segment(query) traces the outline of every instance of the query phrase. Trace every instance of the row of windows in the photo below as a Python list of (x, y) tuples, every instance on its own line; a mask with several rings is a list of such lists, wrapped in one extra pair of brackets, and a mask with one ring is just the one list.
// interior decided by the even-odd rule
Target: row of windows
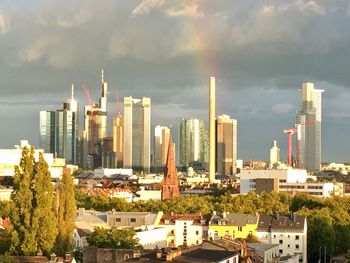
[[(130, 218), (130, 222), (132, 223), (136, 223), (136, 218)], [(120, 223), (121, 222), (121, 218), (117, 218), (114, 220), (118, 223)]]
[[(295, 240), (299, 240), (300, 238), (300, 236), (299, 235), (295, 235)], [(281, 238), (285, 235), (282, 234), (280, 234), (279, 237)], [(274, 234), (273, 238), (277, 238), (276, 234), (275, 236)], [(290, 238), (290, 235), (288, 235), (287, 238)]]

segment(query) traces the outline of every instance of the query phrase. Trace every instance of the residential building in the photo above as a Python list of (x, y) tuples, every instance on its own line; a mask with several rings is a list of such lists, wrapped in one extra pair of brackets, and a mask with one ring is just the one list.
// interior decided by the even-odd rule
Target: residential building
[(235, 174), (236, 170), (237, 152), (237, 120), (231, 118), (227, 115), (219, 115), (216, 120), (216, 162), (217, 172), (222, 175), (231, 175)]
[(154, 146), (154, 164), (157, 165), (165, 165), (167, 157), (169, 143), (170, 133), (170, 128), (163, 126), (159, 126), (159, 125), (155, 127)]
[(305, 216), (293, 214), (289, 216), (282, 216), (278, 215), (274, 216), (266, 215), (260, 215), (257, 229), (256, 230), (256, 235), (263, 243), (274, 244), (279, 244), (279, 252), (280, 256), (295, 255), (299, 256), (299, 262), (307, 263), (307, 221)]
[(196, 214), (184, 215), (174, 215), (164, 214), (158, 226), (166, 227), (168, 234), (167, 245), (168, 247), (191, 246), (201, 244), (203, 240), (208, 237), (208, 222), (210, 218), (209, 216), (204, 216)]
[(149, 173), (150, 167), (150, 137), (151, 115), (151, 99), (144, 97), (140, 99), (135, 99), (131, 97), (124, 97), (124, 145), (123, 151), (124, 157), (123, 162), (124, 168), (132, 168), (138, 170), (142, 170)]
[(301, 164), (306, 170), (314, 172), (320, 170), (321, 158), (321, 132), (322, 110), (322, 94), (325, 90), (315, 89), (313, 83), (302, 83), (302, 106), (301, 110), (297, 114), (297, 125), (299, 125), (301, 140), (300, 144), (301, 152)]
[(270, 149), (270, 168), (277, 168), (279, 166), (280, 160), (280, 150), (277, 146), (277, 141), (273, 141), (272, 145)]
[(166, 247), (167, 243), (167, 228), (159, 226), (160, 221), (163, 215), (163, 212), (151, 213), (153, 212), (119, 212), (113, 211), (107, 213), (107, 222), (109, 227), (128, 228), (135, 230), (136, 236), (139, 240), (139, 244), (141, 244), (144, 249), (150, 249), (161, 248)]
[(239, 238), (245, 239), (250, 234), (255, 236), (255, 231), (257, 227), (259, 216), (252, 215), (246, 214), (232, 214), (225, 212), (218, 216), (215, 211), (209, 223), (209, 228), (208, 233), (209, 237), (215, 240), (221, 237), (232, 238), (232, 239)]
[(253, 256), (254, 261), (252, 262), (259, 263), (279, 263), (280, 261), (279, 249), (279, 245), (277, 244), (255, 243), (247, 243), (247, 245), (248, 249), (252, 249), (254, 251)]
[(208, 163), (208, 133), (205, 129), (203, 120), (195, 119), (190, 119), (188, 120), (182, 119), (180, 123), (180, 147), (179, 151), (180, 155), (180, 164), (188, 165), (192, 162), (203, 162)]

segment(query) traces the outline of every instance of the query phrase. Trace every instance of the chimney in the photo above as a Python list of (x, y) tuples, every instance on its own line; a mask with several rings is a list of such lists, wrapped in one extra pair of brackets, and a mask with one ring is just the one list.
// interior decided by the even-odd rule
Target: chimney
[(70, 253), (66, 253), (65, 256), (65, 260), (68, 261), (71, 259), (71, 254)]
[(223, 219), (225, 219), (227, 215), (228, 214), (224, 211), (222, 214)]
[(85, 216), (85, 208), (79, 208), (78, 211), (78, 215), (81, 216)]
[(54, 253), (53, 252), (50, 256), (50, 262), (55, 262), (56, 258), (56, 254)]

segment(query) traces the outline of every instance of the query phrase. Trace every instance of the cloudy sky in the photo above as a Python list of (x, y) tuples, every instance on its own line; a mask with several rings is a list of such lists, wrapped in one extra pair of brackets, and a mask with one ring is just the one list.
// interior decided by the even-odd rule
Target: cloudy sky
[(286, 158), (287, 137), (282, 133), (283, 128), (291, 127), (295, 119), (295, 112), (300, 106), (300, 87), (303, 81), (314, 82), (317, 88), (324, 89), (323, 100), (322, 161), (349, 161), (350, 135), (350, 5), (348, 0), (319, 0), (315, 1), (299, 0), (214, 0), (63, 0), (59, 1), (47, 0), (26, 1), (0, 0), (0, 121), (0, 147), (11, 147), (24, 137), (37, 146), (39, 134), (39, 110), (57, 110), (69, 95), (71, 82), (75, 84), (77, 97), (82, 106), (87, 102), (80, 85), (87, 83), (96, 101), (100, 92), (100, 70), (104, 67), (106, 79), (109, 85), (109, 108), (115, 113), (115, 94), (118, 89), (121, 96), (148, 96), (152, 98), (152, 124), (177, 126), (179, 119), (194, 117), (207, 119), (208, 76), (215, 75), (217, 80), (217, 114), (225, 113), (238, 120), (238, 156), (244, 159), (267, 159), (271, 140), (277, 140), (282, 151), (282, 157)]

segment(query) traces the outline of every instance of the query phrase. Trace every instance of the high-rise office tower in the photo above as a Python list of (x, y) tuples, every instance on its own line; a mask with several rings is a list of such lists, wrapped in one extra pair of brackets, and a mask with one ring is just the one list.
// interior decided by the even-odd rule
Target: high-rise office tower
[(210, 76), (209, 81), (209, 181), (210, 183), (214, 183), (215, 179), (215, 129), (215, 78)]
[(55, 111), (40, 111), (40, 121), (39, 119), (40, 125), (39, 129), (40, 131), (40, 138), (39, 142), (40, 148), (44, 150), (44, 152), (48, 153), (52, 153), (55, 154), (55, 122), (56, 124), (55, 118), (56, 114)]
[(66, 162), (70, 164), (76, 164), (77, 150), (78, 128), (78, 102), (74, 98), (74, 87), (72, 84), (72, 91), (71, 96), (63, 105), (63, 109), (56, 111), (56, 132), (55, 141), (56, 139), (55, 148), (57, 157), (66, 159)]
[(154, 164), (157, 165), (165, 165), (168, 151), (169, 142), (170, 134), (170, 130), (168, 127), (160, 126), (159, 125), (155, 127), (154, 146)]
[(237, 153), (237, 120), (231, 118), (227, 115), (219, 115), (216, 121), (216, 158), (217, 172), (222, 175), (230, 175), (235, 174), (236, 169)]
[(274, 168), (278, 167), (280, 160), (280, 150), (277, 146), (277, 141), (273, 141), (272, 145), (270, 149), (270, 168)]
[(117, 168), (122, 168), (123, 166), (123, 154), (124, 134), (124, 118), (119, 112), (113, 119), (113, 150), (115, 153), (115, 164)]
[(180, 133), (180, 146), (179, 150), (180, 154), (180, 163), (184, 165), (188, 165), (192, 162), (203, 162), (203, 163), (208, 161), (207, 157), (208, 153), (208, 137), (207, 132), (205, 129), (203, 120), (195, 119), (191, 119), (187, 120), (183, 119), (180, 122), (179, 135)]
[(103, 138), (107, 137), (107, 95), (108, 91), (107, 88), (107, 84), (104, 80), (104, 73), (102, 69), (101, 79), (102, 89), (101, 96), (99, 100), (99, 105), (89, 105), (85, 106), (84, 113), (84, 129), (87, 133), (88, 149), (88, 154), (94, 156), (94, 168), (102, 166), (102, 161), (101, 144)]
[(325, 90), (315, 89), (313, 83), (303, 83), (302, 88), (302, 108), (297, 114), (297, 121), (300, 125), (301, 135), (301, 157), (302, 167), (309, 171), (317, 171), (320, 169), (321, 159), (321, 136), (322, 104), (322, 94)]
[(151, 116), (151, 99), (143, 97), (142, 99), (134, 99), (131, 97), (124, 97), (124, 142), (123, 155), (124, 157), (123, 164), (125, 168), (130, 168), (139, 169), (144, 171), (149, 172), (150, 168), (150, 138)]

